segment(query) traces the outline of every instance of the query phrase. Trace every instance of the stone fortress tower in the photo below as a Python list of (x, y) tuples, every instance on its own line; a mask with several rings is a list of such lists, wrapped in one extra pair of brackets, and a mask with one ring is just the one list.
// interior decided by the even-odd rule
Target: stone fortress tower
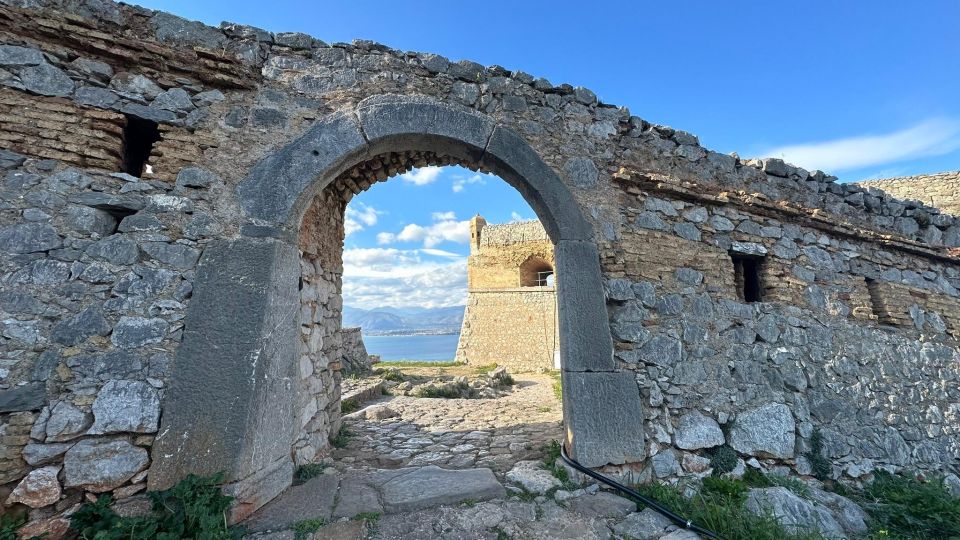
[(463, 324), (455, 360), (478, 365), (496, 363), (513, 371), (530, 371), (542, 368), (554, 368), (557, 364), (559, 342), (554, 268), (555, 264), (553, 245), (540, 222), (536, 220), (503, 224), (488, 224), (482, 216), (471, 218), (471, 253), (468, 260), (468, 296)]

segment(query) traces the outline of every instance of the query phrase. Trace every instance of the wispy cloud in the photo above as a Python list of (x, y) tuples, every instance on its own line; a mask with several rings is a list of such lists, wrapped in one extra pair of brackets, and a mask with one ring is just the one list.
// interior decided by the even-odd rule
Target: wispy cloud
[(482, 185), (486, 183), (484, 175), (478, 174), (474, 174), (469, 176), (459, 176), (453, 179), (452, 191), (455, 193), (463, 192), (467, 185), (474, 184)]
[(414, 169), (400, 175), (399, 178), (409, 183), (416, 185), (426, 185), (436, 181), (439, 177), (444, 167), (431, 166)]
[(765, 157), (779, 157), (790, 163), (810, 169), (819, 169), (831, 172), (888, 164), (923, 157), (941, 155), (960, 149), (960, 121), (946, 118), (934, 118), (904, 129), (885, 134), (872, 134), (824, 141), (782, 146), (765, 152)]
[(359, 202), (355, 202), (347, 206), (345, 213), (345, 235), (349, 236), (354, 233), (362, 230), (366, 227), (377, 225), (378, 217), (381, 212), (370, 206)]

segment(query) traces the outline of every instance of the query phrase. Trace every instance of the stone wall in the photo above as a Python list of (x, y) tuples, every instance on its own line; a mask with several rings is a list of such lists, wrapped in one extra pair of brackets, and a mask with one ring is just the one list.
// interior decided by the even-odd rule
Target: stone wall
[(489, 224), (479, 215), (471, 220), (472, 244), (467, 264), (468, 272), (468, 296), (456, 356), (457, 361), (479, 365), (498, 364), (513, 372), (555, 368), (554, 358), (559, 348), (556, 293), (554, 287), (521, 286), (524, 281), (524, 267), (531, 262), (548, 265), (552, 270), (556, 264), (553, 246), (541, 223), (537, 220), (503, 224)]
[(371, 367), (371, 360), (363, 341), (361, 328), (342, 328), (341, 332), (343, 344), (343, 349), (342, 372), (348, 374), (359, 374), (370, 371)]
[(869, 188), (877, 188), (895, 197), (903, 199), (917, 200), (950, 214), (960, 215), (960, 171), (882, 179), (859, 182), (859, 185)]
[[(456, 164), (495, 172), (522, 191), (557, 249), (559, 318), (568, 434), (593, 445), (575, 447), (585, 463), (619, 465), (643, 478), (703, 474), (709, 449), (727, 443), (744, 459), (806, 473), (805, 453), (815, 428), (823, 432), (834, 476), (860, 477), (876, 467), (955, 471), (960, 460), (957, 308), (960, 267), (949, 249), (960, 246), (960, 220), (933, 207), (772, 160), (745, 160), (704, 149), (694, 135), (650, 122), (601, 101), (588, 89), (546, 81), (520, 71), (392, 49), (370, 42), (330, 45), (302, 34), (269, 32), (232, 23), (213, 28), (142, 8), (104, 2), (44, 1), (25, 9), (0, 0), (0, 5), (0, 232), (0, 489), (7, 504), (29, 506), (32, 535), (52, 528), (89, 493), (112, 492), (120, 500), (172, 483), (180, 473), (226, 471), (243, 516), (289, 485), (293, 465), (321, 458), (339, 424), (340, 292), (343, 209), (354, 194), (414, 166)], [(142, 179), (118, 172), (129, 116), (158, 122), (159, 135)], [(600, 291), (585, 286), (584, 272), (564, 282), (564, 268), (592, 268), (599, 255), (607, 300), (610, 335), (564, 321), (590, 322)], [(388, 118), (375, 113), (399, 98), (470, 119), (470, 125), (430, 125), (431, 118)], [(731, 255), (759, 258), (760, 302), (743, 302)], [(440, 138), (373, 137), (403, 119)], [(259, 175), (276, 183), (270, 191), (244, 180)], [(25, 489), (42, 485), (45, 497), (26, 500)], [(568, 203), (580, 214), (557, 216)], [(540, 162), (519, 151), (532, 148)]]
[(559, 347), (559, 337), (557, 323), (556, 291), (552, 288), (529, 287), (525, 288), (486, 290), (471, 290), (469, 294), (455, 360), (476, 365), (498, 364), (507, 368), (509, 372), (535, 371), (539, 369), (554, 369), (554, 355)]

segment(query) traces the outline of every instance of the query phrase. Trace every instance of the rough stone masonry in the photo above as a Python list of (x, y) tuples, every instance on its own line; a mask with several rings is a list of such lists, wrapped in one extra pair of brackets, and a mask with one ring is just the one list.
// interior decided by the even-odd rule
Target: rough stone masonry
[(274, 33), (228, 22), (215, 29), (165, 13), (99, 0), (0, 0), (0, 446), (0, 489), (4, 504), (29, 506), (30, 531), (56, 531), (87, 493), (111, 493), (121, 502), (149, 488), (166, 488), (188, 473), (226, 472), (238, 520), (289, 486), (293, 467), (328, 455), (328, 436), (339, 428), (343, 209), (354, 194), (415, 166), (457, 164), (494, 173), (521, 190), (554, 244), (567, 445), (579, 461), (649, 479), (705, 474), (710, 450), (726, 444), (752, 465), (810, 473), (810, 440), (819, 431), (834, 477), (862, 478), (876, 468), (956, 471), (960, 454), (960, 362), (956, 334), (960, 326), (960, 269), (952, 248), (960, 247), (959, 219), (930, 207), (775, 160), (745, 160), (704, 149), (690, 133), (654, 124), (600, 101), (592, 91), (506, 69), (393, 49), (367, 41), (329, 44), (299, 33)]
[(537, 220), (489, 225), (481, 215), (470, 219), (471, 251), (467, 264), (468, 295), (456, 355), (456, 361), (477, 365), (497, 364), (507, 368), (511, 373), (553, 369), (559, 343), (556, 290), (553, 279), (555, 260), (553, 247), (542, 225)]

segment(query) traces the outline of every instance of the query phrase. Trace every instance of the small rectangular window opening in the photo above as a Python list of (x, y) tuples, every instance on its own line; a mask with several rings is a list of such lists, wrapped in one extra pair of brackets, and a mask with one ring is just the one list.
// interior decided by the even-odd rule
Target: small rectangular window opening
[(763, 261), (762, 257), (750, 256), (737, 253), (730, 253), (733, 262), (735, 277), (735, 281), (738, 297), (745, 302), (758, 302), (762, 301), (762, 286), (760, 276), (761, 265)]
[(553, 277), (553, 271), (538, 271), (536, 279), (536, 286), (543, 287), (548, 286), (552, 286), (553, 282), (552, 275)]
[(141, 177), (155, 142), (160, 140), (159, 130), (156, 122), (129, 115), (126, 115), (126, 122), (123, 133), (123, 148), (122, 159), (124, 172), (136, 177)]

